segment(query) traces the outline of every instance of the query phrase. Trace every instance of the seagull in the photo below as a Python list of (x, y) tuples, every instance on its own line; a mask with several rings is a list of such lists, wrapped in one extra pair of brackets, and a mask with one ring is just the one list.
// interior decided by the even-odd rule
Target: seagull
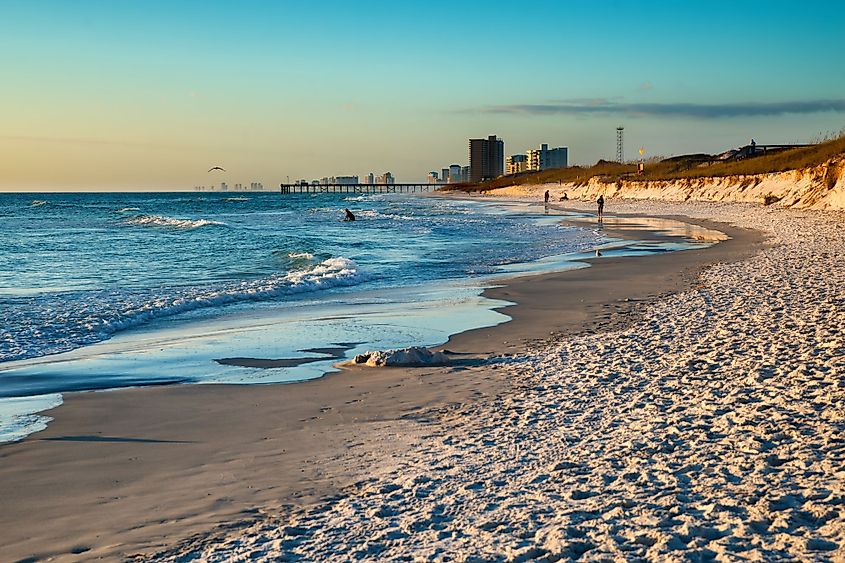
[(225, 169), (219, 166), (215, 166), (211, 168), (207, 171), (210, 172), (216, 170), (226, 171)]

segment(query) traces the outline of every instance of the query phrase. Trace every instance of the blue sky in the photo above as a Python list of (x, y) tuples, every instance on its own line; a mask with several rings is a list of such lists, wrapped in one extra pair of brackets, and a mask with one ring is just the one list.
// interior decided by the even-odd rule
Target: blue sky
[(497, 134), (505, 139), (509, 155), (543, 143), (569, 146), (573, 163), (586, 164), (615, 155), (615, 126), (625, 125), (627, 157), (644, 145), (647, 156), (720, 151), (756, 139), (758, 143), (804, 142), (845, 127), (845, 77), (841, 34), (845, 24), (845, 2), (655, 2), (587, 1), (515, 3), (477, 2), (109, 1), (0, 0), (0, 112), (0, 150), (15, 157), (0, 163), (0, 189), (179, 189), (220, 180), (205, 174), (210, 165), (225, 165), (229, 183), (261, 181), (270, 186), (286, 179), (391, 171), (402, 180), (422, 180), (427, 171), (467, 160), (467, 138)]

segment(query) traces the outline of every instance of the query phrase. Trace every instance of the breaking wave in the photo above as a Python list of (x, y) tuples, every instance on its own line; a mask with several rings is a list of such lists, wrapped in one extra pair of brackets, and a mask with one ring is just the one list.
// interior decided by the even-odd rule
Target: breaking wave
[(158, 215), (140, 215), (126, 220), (126, 223), (134, 225), (159, 227), (190, 230), (212, 225), (225, 226), (224, 222), (202, 219), (182, 219)]
[[(144, 324), (154, 320), (201, 309), (209, 309), (238, 303), (276, 300), (290, 295), (356, 285), (369, 280), (370, 276), (362, 272), (354, 261), (341, 257), (328, 259), (308, 268), (259, 279), (230, 284), (216, 289), (202, 288), (161, 288), (158, 295), (120, 295), (104, 292), (80, 295), (74, 306), (67, 307), (69, 295), (59, 294), (50, 299), (19, 298), (15, 300), (17, 307), (0, 308), (0, 324), (11, 328), (9, 332), (0, 331), (0, 362), (40, 356), (68, 351), (81, 346), (108, 339), (114, 333)], [(6, 314), (13, 315), (18, 306), (28, 310), (27, 322), (14, 322)]]

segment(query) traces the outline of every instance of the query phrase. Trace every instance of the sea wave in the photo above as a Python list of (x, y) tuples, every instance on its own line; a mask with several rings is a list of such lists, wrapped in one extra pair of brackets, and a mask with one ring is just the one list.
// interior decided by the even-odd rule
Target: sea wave
[(357, 284), (367, 279), (354, 261), (340, 257), (326, 260), (311, 268), (289, 272), (282, 275), (275, 275), (262, 279), (246, 281), (217, 290), (197, 290), (178, 297), (161, 297), (123, 311), (111, 318), (103, 318), (88, 325), (97, 332), (108, 334), (148, 322), (156, 318), (167, 317), (192, 310), (217, 307), (240, 302), (273, 300), (288, 295)]
[(125, 207), (116, 211), (116, 213), (123, 213), (139, 211), (141, 209), (137, 207)]
[(16, 441), (23, 439), (28, 435), (45, 429), (52, 418), (37, 414), (42, 411), (55, 408), (63, 404), (63, 396), (57, 393), (25, 397), (0, 398), (0, 443)]
[[(0, 331), (0, 362), (22, 359), (63, 352), (110, 338), (115, 333), (159, 319), (201, 309), (210, 309), (238, 303), (276, 300), (290, 295), (356, 285), (369, 280), (370, 276), (362, 271), (354, 261), (343, 257), (335, 257), (306, 268), (259, 279), (230, 284), (217, 288), (163, 288), (158, 291), (159, 295), (121, 296), (110, 293), (80, 296), (81, 302), (75, 302), (66, 295), (56, 295), (51, 299), (28, 298), (15, 300), (16, 307), (0, 308), (0, 324), (8, 327), (10, 331)], [(7, 313), (17, 317), (17, 323), (6, 317)], [(16, 314), (15, 310), (26, 310), (29, 314)], [(68, 301), (74, 304), (68, 307)]]
[(40, 206), (46, 205), (48, 202), (44, 200), (33, 200), (30, 205), (35, 207)]
[(134, 225), (160, 227), (188, 230), (214, 225), (225, 226), (226, 223), (218, 221), (203, 219), (183, 219), (158, 215), (140, 215), (128, 219), (124, 222)]

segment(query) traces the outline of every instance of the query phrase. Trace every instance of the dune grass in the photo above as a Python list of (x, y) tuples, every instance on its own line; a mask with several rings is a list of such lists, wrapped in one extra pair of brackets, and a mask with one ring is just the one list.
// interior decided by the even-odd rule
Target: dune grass
[(690, 155), (686, 157), (677, 157), (654, 163), (645, 163), (644, 175), (636, 175), (636, 163), (622, 164), (614, 162), (601, 161), (590, 167), (572, 167), (511, 175), (476, 184), (452, 184), (440, 189), (468, 191), (484, 191), (514, 185), (556, 183), (583, 184), (594, 178), (610, 183), (622, 179), (637, 181), (671, 180), (763, 174), (808, 168), (823, 164), (833, 158), (845, 154), (845, 134), (837, 138), (810, 146), (788, 149), (741, 160), (725, 162), (701, 162), (707, 155)]

